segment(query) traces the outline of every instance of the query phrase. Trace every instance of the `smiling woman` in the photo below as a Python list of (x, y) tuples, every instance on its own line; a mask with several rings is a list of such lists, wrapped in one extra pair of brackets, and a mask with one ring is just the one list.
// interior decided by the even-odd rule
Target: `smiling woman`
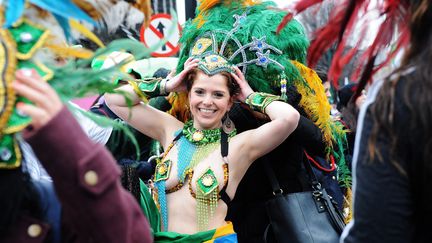
[(231, 97), (239, 92), (239, 88), (237, 84), (229, 73), (223, 72), (210, 76), (206, 74), (198, 69), (192, 69), (187, 78), (187, 88), (189, 95), (191, 115), (197, 120), (196, 124), (201, 126), (200, 129), (213, 129), (221, 126), (222, 117), (229, 111), (233, 103), (233, 99)]
[[(192, 57), (184, 63), (184, 69), (171, 79), (132, 82), (118, 89), (127, 93), (133, 102), (132, 108), (128, 106), (123, 96), (118, 94), (105, 94), (105, 100), (112, 111), (143, 133), (159, 141), (163, 147), (165, 152), (158, 162), (153, 180), (153, 197), (161, 212), (152, 212), (162, 216), (162, 229), (154, 229), (156, 242), (172, 239), (195, 239), (198, 243), (216, 236), (221, 229), (230, 229), (222, 237), (237, 239), (230, 223), (224, 222), (227, 211), (227, 203), (234, 197), (238, 184), (248, 168), (257, 158), (269, 152), (287, 138), (296, 127), (299, 119), (299, 113), (288, 104), (280, 101), (278, 96), (261, 93), (254, 93), (239, 68), (229, 63), (221, 56), (212, 54)], [(157, 110), (143, 103), (141, 99), (171, 92), (187, 92), (188, 104), (192, 119), (185, 123), (168, 114)], [(268, 115), (271, 121), (263, 126), (237, 134), (230, 119), (226, 114), (236, 100), (250, 105), (254, 110), (258, 110)], [(268, 141), (264, 144), (260, 143), (263, 139)]]

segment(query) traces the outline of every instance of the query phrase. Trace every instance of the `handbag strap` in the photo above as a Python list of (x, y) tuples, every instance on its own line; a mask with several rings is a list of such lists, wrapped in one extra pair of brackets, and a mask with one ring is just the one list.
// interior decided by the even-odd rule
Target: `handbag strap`
[[(221, 129), (220, 131), (221, 133), (221, 156), (224, 158), (228, 156), (228, 147), (229, 149), (228, 142), (228, 134), (226, 133)], [(225, 184), (225, 186), (220, 190), (219, 194), (223, 202), (224, 201), (228, 206), (231, 201), (231, 199), (226, 192), (226, 191), (229, 181)]]
[(283, 192), (283, 190), (281, 188), (279, 183), (273, 170), (270, 166), (267, 156), (263, 156), (262, 158), (264, 161), (264, 166), (267, 176), (269, 179), (272, 189), (272, 191), (273, 195), (280, 194), (284, 193)]
[(315, 173), (313, 170), (310, 162), (309, 159), (303, 159), (303, 163), (306, 170), (309, 176), (309, 179), (311, 183), (313, 189), (316, 190), (321, 190), (321, 183), (319, 182)]
[(226, 157), (228, 154), (228, 134), (226, 133), (221, 129), (220, 131), (221, 133), (221, 155), (222, 157)]
[[(271, 185), (273, 195), (280, 194), (284, 193), (282, 188), (281, 188), (275, 173), (273, 169), (271, 167), (268, 160), (267, 156), (263, 156), (262, 158), (264, 161), (264, 166), (266, 173)], [(321, 190), (322, 188), (312, 168), (309, 160), (305, 161), (303, 159), (304, 166), (306, 170), (309, 175), (309, 180), (314, 190)]]

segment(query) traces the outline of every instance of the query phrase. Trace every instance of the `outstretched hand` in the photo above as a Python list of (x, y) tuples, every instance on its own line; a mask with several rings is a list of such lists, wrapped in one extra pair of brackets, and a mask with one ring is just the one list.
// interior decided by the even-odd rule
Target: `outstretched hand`
[(184, 65), (184, 69), (178, 74), (169, 80), (166, 85), (166, 91), (169, 92), (179, 92), (186, 91), (186, 84), (184, 81), (189, 71), (193, 69), (194, 68), (198, 67), (199, 59), (195, 59), (191, 57), (186, 60), (186, 61)]
[(17, 94), (23, 96), (35, 104), (29, 104), (21, 102), (17, 102), (17, 109), (23, 113), (31, 117), (32, 121), (31, 124), (35, 130), (43, 126), (51, 120), (62, 109), (63, 105), (54, 89), (46, 82), (42, 79), (36, 71), (32, 69), (21, 69), (16, 72), (16, 79), (13, 84), (13, 87)]
[(232, 76), (240, 87), (240, 92), (237, 96), (237, 99), (242, 102), (245, 102), (246, 98), (252, 93), (254, 92), (251, 87), (250, 87), (243, 74), (239, 68), (235, 66), (234, 68), (235, 72), (236, 73), (231, 73)]

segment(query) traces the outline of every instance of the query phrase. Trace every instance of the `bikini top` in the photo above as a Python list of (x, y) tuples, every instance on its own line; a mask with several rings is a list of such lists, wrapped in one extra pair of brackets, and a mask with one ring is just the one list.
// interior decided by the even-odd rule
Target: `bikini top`
[[(223, 167), (224, 175), (224, 185), (222, 189), (218, 193), (218, 198), (225, 202), (227, 205), (231, 200), (231, 199), (226, 192), (227, 187), (229, 178), (229, 168), (227, 159), (228, 151), (228, 135), (221, 128), (221, 141), (220, 139), (221, 147), (221, 155), (224, 161)], [(192, 178), (194, 173), (193, 169), (189, 169), (186, 173), (185, 182), (188, 178), (188, 184), (191, 195), (196, 199), (196, 195), (192, 188)], [(184, 182), (179, 180), (177, 185), (169, 189), (165, 190), (166, 194), (174, 192), (180, 190), (184, 186)], [(170, 145), (161, 160), (163, 160), (170, 150), (183, 135), (181, 131), (174, 139)], [(156, 172), (159, 169), (157, 165)], [(160, 164), (163, 165), (163, 163)]]

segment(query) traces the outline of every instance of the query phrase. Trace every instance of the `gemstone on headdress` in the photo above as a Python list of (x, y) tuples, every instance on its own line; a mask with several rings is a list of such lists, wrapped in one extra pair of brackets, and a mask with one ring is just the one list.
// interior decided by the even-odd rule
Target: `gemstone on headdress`
[(191, 55), (194, 56), (200, 55), (204, 53), (208, 48), (208, 47), (212, 46), (213, 42), (212, 39), (208, 38), (201, 38), (197, 40), (194, 46), (191, 51)]
[(30, 43), (33, 39), (33, 37), (31, 33), (27, 32), (22, 32), (19, 37), (21, 42), (24, 43)]
[(251, 47), (248, 49), (252, 51), (257, 51), (262, 53), (264, 50), (265, 49), (269, 48), (268, 47), (267, 43), (265, 42), (266, 40), (266, 36), (263, 36), (260, 38), (259, 39), (253, 36), (252, 39)]
[(268, 63), (270, 62), (270, 56), (269, 58), (270, 51), (268, 51), (265, 53), (256, 52), (257, 58), (258, 56), (257, 60), (256, 65), (260, 66), (264, 66), (262, 67), (267, 68)]
[(198, 68), (205, 72), (208, 75), (213, 75), (224, 71), (227, 72), (233, 72), (233, 69), (231, 64), (223, 57), (216, 54), (212, 54), (205, 56), (200, 62)]
[(0, 150), (0, 159), (3, 161), (8, 161), (12, 156), (12, 152), (6, 147), (1, 147)]
[(246, 12), (241, 15), (234, 14), (233, 17), (236, 19), (234, 24), (233, 25), (234, 28), (239, 26), (245, 23), (246, 19)]

